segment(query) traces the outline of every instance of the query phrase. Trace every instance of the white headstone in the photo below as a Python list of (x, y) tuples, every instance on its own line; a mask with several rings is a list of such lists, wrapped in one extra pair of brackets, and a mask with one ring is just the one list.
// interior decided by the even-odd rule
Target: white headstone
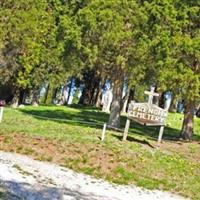
[(68, 105), (71, 105), (73, 101), (73, 95), (70, 95), (68, 103)]
[(110, 112), (110, 109), (113, 97), (112, 90), (110, 89), (107, 91), (106, 92), (103, 96), (102, 101), (103, 106), (102, 111), (106, 112)]
[(172, 93), (169, 91), (168, 90), (165, 94), (165, 98), (164, 107), (165, 110), (169, 110), (171, 103), (172, 97)]

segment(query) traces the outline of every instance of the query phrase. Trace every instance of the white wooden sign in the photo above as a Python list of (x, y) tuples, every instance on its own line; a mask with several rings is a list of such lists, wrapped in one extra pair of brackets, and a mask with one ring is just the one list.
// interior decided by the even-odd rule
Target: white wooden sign
[(124, 131), (123, 140), (126, 140), (128, 135), (128, 132), (130, 124), (130, 120), (134, 121), (143, 125), (150, 126), (160, 126), (160, 129), (158, 139), (158, 145), (161, 142), (165, 124), (165, 121), (168, 113), (167, 110), (161, 108), (154, 104), (153, 103), (153, 96), (159, 96), (159, 94), (155, 93), (154, 92), (154, 88), (151, 88), (151, 91), (145, 91), (145, 94), (149, 95), (148, 103), (139, 103), (131, 102), (128, 109), (126, 125)]
[(131, 102), (129, 105), (129, 107), (127, 117), (133, 120), (136, 120), (142, 124), (151, 125), (163, 125), (165, 124), (165, 120), (167, 116), (167, 111), (155, 105), (147, 103), (137, 103)]

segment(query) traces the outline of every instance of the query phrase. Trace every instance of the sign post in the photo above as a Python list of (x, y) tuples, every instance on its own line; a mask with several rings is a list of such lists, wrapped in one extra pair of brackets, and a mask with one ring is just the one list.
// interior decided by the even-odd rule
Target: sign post
[(126, 126), (125, 127), (123, 136), (123, 140), (126, 140), (128, 135), (128, 131), (130, 126), (130, 122), (131, 120), (136, 122), (142, 125), (149, 126), (160, 126), (160, 129), (158, 139), (158, 145), (160, 145), (162, 138), (163, 133), (164, 131), (165, 121), (168, 113), (167, 110), (161, 108), (154, 104), (153, 103), (153, 97), (155, 96), (159, 96), (159, 94), (158, 93), (154, 93), (154, 88), (151, 88), (151, 91), (145, 91), (145, 94), (149, 95), (148, 103), (137, 103), (131, 102), (129, 105), (127, 116)]
[(164, 126), (161, 126), (160, 129), (158, 139), (158, 144), (159, 146), (162, 140), (162, 136), (164, 131)]
[(104, 141), (105, 137), (106, 127), (106, 125), (107, 127), (106, 122), (103, 127), (102, 135), (101, 140), (102, 141)]
[(128, 131), (130, 126), (130, 120), (128, 117), (126, 123), (123, 136), (123, 140), (127, 140), (126, 139), (128, 135)]
[(3, 106), (5, 105), (5, 101), (0, 100), (0, 124), (2, 121), (3, 117), (3, 113), (4, 107)]

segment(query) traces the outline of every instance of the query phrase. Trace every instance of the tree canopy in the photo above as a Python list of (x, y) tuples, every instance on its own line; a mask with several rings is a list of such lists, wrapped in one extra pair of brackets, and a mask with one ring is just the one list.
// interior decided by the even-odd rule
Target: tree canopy
[[(150, 1), (144, 3), (148, 16), (148, 29), (147, 34), (149, 39), (151, 67), (149, 71), (153, 71), (155, 82), (158, 86), (164, 90), (171, 90), (185, 101), (187, 116), (193, 116), (195, 103), (200, 94), (200, 28), (200, 1), (174, 1), (166, 0), (164, 1)], [(184, 137), (189, 137), (188, 134), (192, 130), (183, 130)], [(184, 118), (188, 122), (193, 123), (192, 119)]]

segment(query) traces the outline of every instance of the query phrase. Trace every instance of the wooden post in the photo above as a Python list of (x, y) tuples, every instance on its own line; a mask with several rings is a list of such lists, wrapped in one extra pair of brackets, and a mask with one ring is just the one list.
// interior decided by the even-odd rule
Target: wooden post
[(157, 141), (158, 145), (159, 146), (162, 140), (162, 138), (164, 130), (164, 126), (161, 126), (160, 129), (159, 133), (158, 142)]
[(104, 141), (105, 137), (106, 127), (106, 125), (107, 127), (106, 122), (103, 127), (102, 134), (101, 141)]
[(3, 107), (0, 107), (0, 124), (2, 122), (3, 114)]
[(130, 120), (131, 119), (127, 118), (125, 129), (124, 128), (123, 140), (126, 141), (128, 135), (128, 131), (130, 126)]

